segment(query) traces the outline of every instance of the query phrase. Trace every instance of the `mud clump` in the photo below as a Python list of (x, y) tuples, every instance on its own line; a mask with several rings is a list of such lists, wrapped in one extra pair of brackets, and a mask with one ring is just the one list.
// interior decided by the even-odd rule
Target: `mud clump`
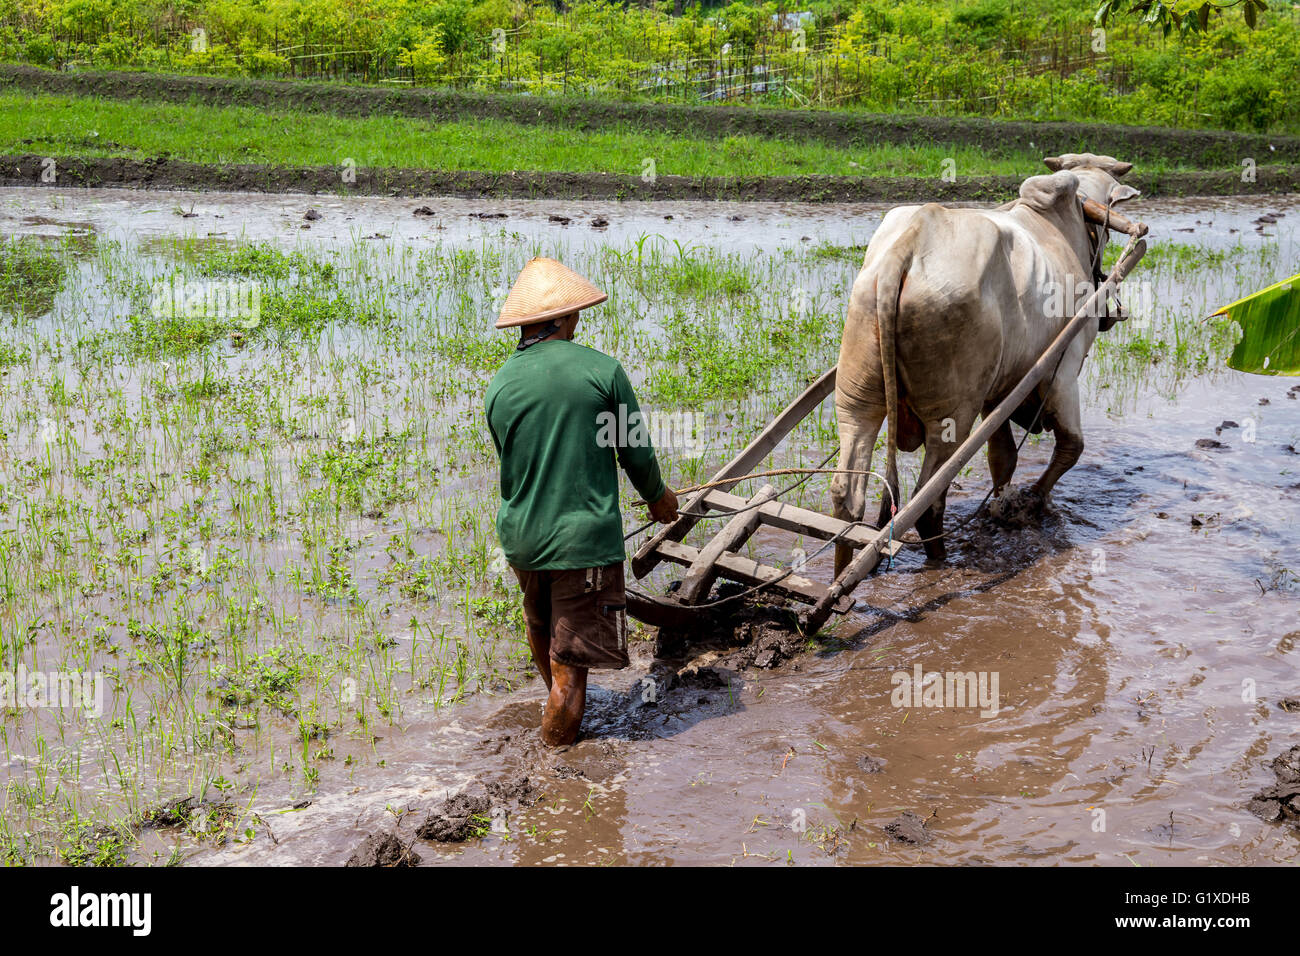
[(719, 689), (728, 686), (728, 679), (717, 670), (711, 667), (689, 667), (676, 675), (676, 679), (669, 683), (668, 687), (701, 690)]
[(1249, 801), (1247, 809), (1262, 820), (1272, 823), (1283, 823), (1300, 830), (1300, 744), (1275, 758), (1271, 764), (1276, 780), (1275, 785), (1264, 788)]
[[(661, 627), (657, 634), (654, 656), (661, 666), (668, 660), (682, 660), (709, 650), (717, 653), (712, 663), (737, 670), (747, 668), (773, 669), (798, 656), (806, 644), (796, 612), (785, 601), (768, 599), (760, 603), (747, 601), (701, 615), (700, 622), (692, 627)], [(722, 582), (711, 599), (715, 602), (726, 601), (743, 593), (747, 589), (733, 582)]]
[(462, 792), (449, 797), (433, 810), (415, 832), (420, 839), (443, 843), (460, 843), (485, 834), (491, 830), (496, 814), (503, 812), (507, 806), (527, 805), (537, 800), (539, 794), (527, 776), (507, 783), (490, 783), (479, 793)]
[(737, 631), (738, 636), (746, 645), (734, 660), (738, 665), (766, 669), (774, 668), (796, 656), (802, 648), (804, 641), (803, 635), (793, 626), (785, 622), (761, 621), (751, 621), (741, 625)]
[(142, 811), (136, 821), (139, 826), (147, 828), (173, 828), (186, 826), (195, 811), (197, 800), (193, 797), (185, 797), (166, 802)]
[(988, 514), (997, 524), (1007, 528), (1019, 529), (1039, 525), (1044, 512), (1045, 504), (1043, 497), (1031, 487), (1015, 487), (989, 499), (987, 507)]
[(738, 669), (748, 668), (773, 669), (797, 657), (806, 645), (805, 637), (799, 627), (798, 617), (790, 607), (782, 603), (747, 606), (736, 615), (731, 643), (735, 650), (723, 656), (719, 662)]
[(905, 811), (897, 818), (883, 827), (884, 831), (900, 843), (919, 846), (925, 845), (932, 841), (933, 835), (929, 830), (924, 819), (911, 811)]
[(385, 868), (408, 867), (417, 865), (421, 859), (411, 848), (403, 844), (394, 834), (386, 832), (381, 834), (370, 834), (353, 853), (346, 863), (345, 867)]
[(450, 843), (465, 842), (473, 836), (481, 835), (490, 828), (491, 819), (490, 814), (491, 802), (485, 794), (475, 795), (461, 793), (447, 799), (433, 811), (415, 831), (418, 838), (435, 842)]
[(240, 809), (228, 802), (206, 802), (193, 796), (169, 800), (146, 809), (131, 819), (130, 824), (133, 829), (162, 829), (187, 830), (204, 839), (212, 839), (223, 843), (240, 815)]

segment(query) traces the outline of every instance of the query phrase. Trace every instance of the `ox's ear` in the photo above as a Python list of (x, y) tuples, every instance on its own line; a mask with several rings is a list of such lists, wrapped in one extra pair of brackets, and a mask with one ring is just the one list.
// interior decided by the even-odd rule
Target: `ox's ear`
[(1030, 177), (1021, 184), (1019, 195), (1022, 202), (1040, 212), (1046, 212), (1056, 209), (1068, 208), (1067, 204), (1076, 204), (1079, 180), (1073, 172), (1063, 171), (1047, 175)]
[(1116, 161), (1111, 167), (1109, 171), (1111, 175), (1117, 178), (1121, 178), (1133, 169), (1133, 164), (1129, 162), (1120, 162)]
[(1062, 159), (1058, 156), (1050, 156), (1048, 157), (1044, 157), (1043, 161), (1047, 168), (1053, 172), (1060, 171), (1064, 166)]
[(1122, 202), (1137, 198), (1141, 195), (1140, 191), (1131, 186), (1124, 184), (1117, 184), (1110, 191), (1108, 198), (1108, 204), (1112, 207)]

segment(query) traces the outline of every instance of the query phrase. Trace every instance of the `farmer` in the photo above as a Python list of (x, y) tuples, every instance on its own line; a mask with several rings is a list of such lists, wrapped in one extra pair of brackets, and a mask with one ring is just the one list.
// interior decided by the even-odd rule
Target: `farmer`
[(489, 427), (500, 462), (500, 505), (496, 523), (500, 544), (522, 588), (526, 631), (534, 661), (549, 690), (542, 721), (542, 740), (551, 747), (571, 743), (577, 738), (584, 711), (588, 669), (627, 667), (623, 527), (618, 502), (618, 465), (623, 469), (657, 521), (667, 523), (677, 519), (677, 498), (664, 482), (632, 388), (618, 360), (572, 341), (581, 309), (601, 304), (608, 296), (556, 260), (537, 256), (523, 268), (505, 302), (495, 328), (521, 328), (520, 342), (487, 388), (485, 406)]

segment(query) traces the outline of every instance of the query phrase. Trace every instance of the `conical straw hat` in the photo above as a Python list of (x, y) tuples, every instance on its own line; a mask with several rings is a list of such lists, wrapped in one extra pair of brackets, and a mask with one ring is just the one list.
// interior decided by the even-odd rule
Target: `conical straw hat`
[(584, 278), (557, 261), (546, 257), (535, 257), (527, 263), (518, 276), (506, 299), (496, 324), (497, 329), (521, 326), (561, 316), (600, 304), (609, 297)]

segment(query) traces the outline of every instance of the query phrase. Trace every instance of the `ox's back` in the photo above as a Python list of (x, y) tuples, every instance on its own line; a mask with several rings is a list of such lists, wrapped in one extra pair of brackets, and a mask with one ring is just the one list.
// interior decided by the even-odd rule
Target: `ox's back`
[[(891, 209), (873, 238), (854, 286), (845, 344), (878, 370), (880, 364), (859, 350), (879, 338), (880, 290), (898, 285), (899, 295), (894, 312), (896, 348), (900, 382), (913, 405), (928, 405), (949, 395), (979, 392), (982, 398), (1012, 388), (1069, 319), (1061, 310), (1062, 289), (1073, 290), (1090, 275), (1076, 246), (1051, 219), (1024, 203), (1007, 209), (950, 208), (931, 204)], [(865, 327), (851, 331), (854, 317)]]

